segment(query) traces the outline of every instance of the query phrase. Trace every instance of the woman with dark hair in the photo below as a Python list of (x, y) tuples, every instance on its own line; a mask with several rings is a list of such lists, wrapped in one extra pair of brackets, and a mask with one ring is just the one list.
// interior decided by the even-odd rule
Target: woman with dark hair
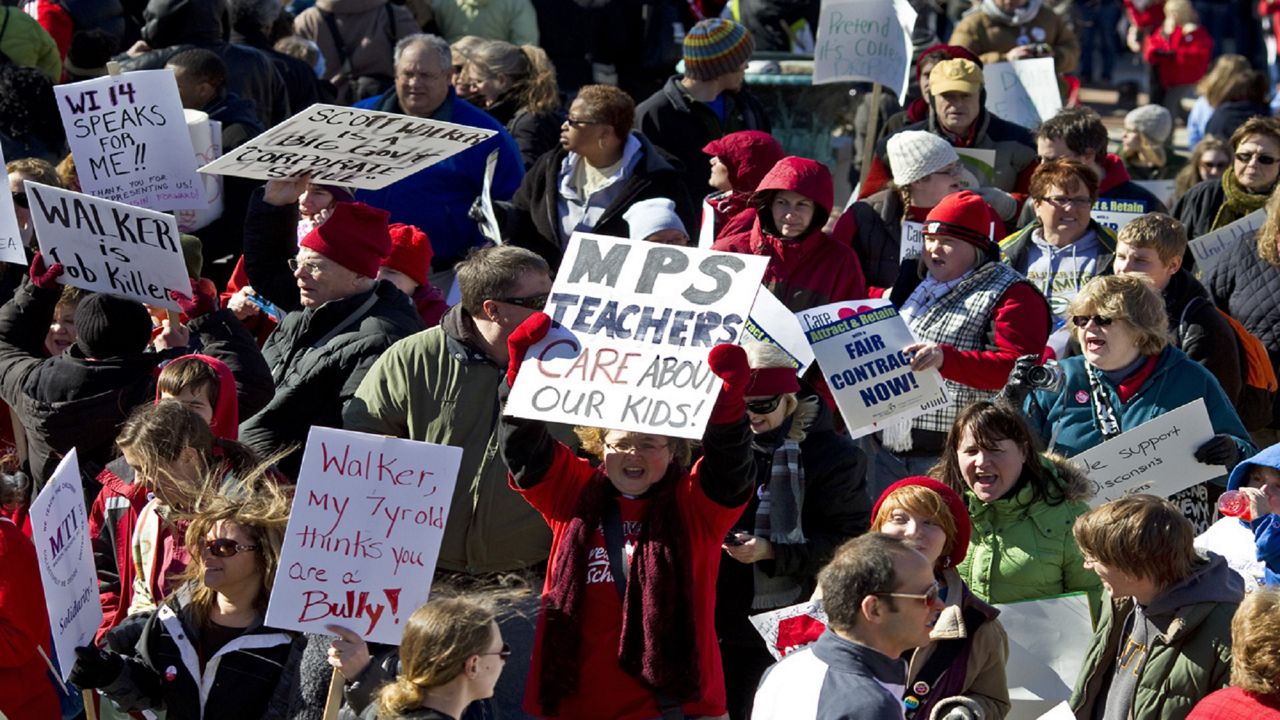
[(624, 212), (637, 201), (660, 197), (672, 198), (685, 227), (697, 227), (695, 211), (681, 173), (645, 136), (633, 130), (635, 106), (630, 96), (614, 86), (592, 85), (581, 88), (561, 127), (560, 146), (544, 154), (529, 170), (513, 198), (507, 223), (512, 244), (538, 252), (556, 269), (570, 236), (577, 230), (621, 237), (630, 236)]
[(1263, 207), (1280, 177), (1280, 117), (1252, 117), (1239, 126), (1230, 137), (1231, 153), (1233, 161), (1218, 181), (1205, 181), (1193, 187), (1176, 202), (1171, 214), (1187, 227), (1189, 240), (1223, 227)]
[(543, 154), (557, 146), (559, 129), (563, 121), (560, 92), (556, 80), (555, 69), (544, 50), (533, 45), (517, 46), (501, 40), (492, 40), (480, 43), (466, 54), (467, 61), (460, 84), (468, 100), (478, 105), (505, 126), (519, 147), (525, 168), (531, 168)]
[(998, 604), (1046, 597), (1079, 591), (1097, 591), (1100, 586), (1096, 576), (1086, 570), (1070, 530), (1075, 519), (1089, 509), (1084, 500), (1093, 493), (1087, 477), (1065, 459), (1040, 452), (1038, 442), (1016, 408), (985, 401), (972, 404), (960, 412), (946, 440), (945, 452), (930, 474), (963, 496), (973, 523), (973, 538), (969, 554), (957, 567), (960, 576), (974, 593), (989, 603)]
[(48, 77), (35, 68), (23, 67), (6, 62), (0, 69), (0, 148), (6, 161), (28, 158), (38, 158), (53, 163), (59, 162), (65, 153), (65, 136), (52, 85)]

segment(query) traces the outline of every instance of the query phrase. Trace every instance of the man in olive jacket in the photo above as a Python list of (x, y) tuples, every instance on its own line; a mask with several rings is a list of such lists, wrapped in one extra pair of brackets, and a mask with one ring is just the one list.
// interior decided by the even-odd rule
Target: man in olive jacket
[[(498, 451), (499, 383), (504, 381), (508, 362), (507, 337), (531, 313), (544, 307), (552, 284), (547, 262), (531, 251), (511, 246), (499, 246), (478, 251), (456, 266), (461, 302), (446, 312), (439, 325), (394, 344), (372, 367), (344, 412), (344, 428), (461, 447), (463, 455), (438, 562), (440, 569), (469, 574), (513, 571), (536, 566), (547, 559), (551, 537), (544, 519), (507, 485), (507, 468)], [(551, 426), (556, 438), (576, 447), (571, 430), (564, 426)]]
[(1106, 504), (1078, 517), (1073, 531), (1088, 568), (1098, 574), (1110, 596), (1089, 648), (1069, 705), (1079, 720), (1182, 720), (1204, 695), (1229, 685), (1231, 662), (1231, 620), (1243, 595), (1243, 580), (1217, 555), (1199, 556), (1193, 546), (1193, 528), (1174, 504), (1151, 495), (1132, 495)]

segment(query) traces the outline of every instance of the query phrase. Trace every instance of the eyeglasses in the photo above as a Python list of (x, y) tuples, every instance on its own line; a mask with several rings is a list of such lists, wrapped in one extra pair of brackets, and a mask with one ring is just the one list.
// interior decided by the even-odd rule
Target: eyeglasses
[(480, 656), (497, 655), (501, 661), (505, 662), (509, 659), (513, 652), (509, 644), (503, 643), (499, 651), (491, 652), (479, 653)]
[(1234, 156), (1235, 160), (1243, 165), (1247, 165), (1256, 158), (1258, 164), (1265, 166), (1270, 166), (1280, 161), (1278, 158), (1260, 153), (1256, 152), (1237, 152)]
[(581, 119), (576, 119), (570, 116), (566, 116), (565, 123), (572, 127), (577, 128), (596, 124), (600, 124), (601, 121)]
[(633, 454), (638, 453), (649, 454), (667, 449), (669, 445), (665, 443), (661, 444), (651, 441), (645, 441), (638, 444), (627, 441), (620, 441), (616, 443), (610, 443), (606, 442), (604, 446), (607, 451), (622, 454)]
[(1060, 208), (1065, 209), (1071, 206), (1092, 205), (1093, 201), (1091, 198), (1085, 197), (1053, 196), (1046, 196), (1039, 199)]
[(519, 306), (525, 308), (539, 311), (544, 309), (549, 297), (549, 293), (525, 297), (503, 298), (496, 298), (495, 301)]
[(234, 556), (240, 552), (249, 552), (258, 550), (259, 545), (241, 545), (232, 539), (224, 538), (206, 541), (206, 548), (213, 557), (225, 558)]
[(29, 209), (29, 200), (25, 191), (21, 191), (12, 193), (12, 200), (15, 205), (24, 209)]
[(291, 272), (296, 273), (301, 269), (304, 274), (313, 278), (317, 278), (324, 272), (324, 268), (319, 264), (312, 262), (300, 262), (292, 258), (286, 262)]
[(765, 415), (773, 412), (779, 405), (782, 399), (782, 395), (777, 395), (763, 400), (753, 401), (746, 402), (746, 408), (748, 412), (759, 415)]
[(1082, 315), (1072, 316), (1071, 321), (1074, 326), (1078, 328), (1086, 328), (1091, 320), (1098, 326), (1103, 327), (1110, 326), (1113, 322), (1113, 318), (1109, 318), (1094, 314), (1096, 315)]
[(941, 589), (939, 583), (935, 581), (925, 593), (920, 594), (893, 592), (882, 592), (872, 593), (873, 595), (909, 599), (920, 600), (927, 607), (937, 604)]

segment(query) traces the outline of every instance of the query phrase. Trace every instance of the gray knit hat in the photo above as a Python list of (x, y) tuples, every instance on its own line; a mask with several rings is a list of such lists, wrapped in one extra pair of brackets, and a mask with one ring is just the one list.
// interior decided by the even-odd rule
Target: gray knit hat
[(1124, 121), (1124, 126), (1139, 131), (1154, 143), (1163, 144), (1167, 141), (1173, 130), (1173, 120), (1169, 111), (1161, 105), (1149, 104), (1135, 108), (1127, 114)]
[(956, 151), (946, 140), (932, 133), (918, 130), (899, 132), (890, 137), (887, 143), (888, 160), (893, 173), (893, 181), (898, 187), (903, 187), (959, 161)]

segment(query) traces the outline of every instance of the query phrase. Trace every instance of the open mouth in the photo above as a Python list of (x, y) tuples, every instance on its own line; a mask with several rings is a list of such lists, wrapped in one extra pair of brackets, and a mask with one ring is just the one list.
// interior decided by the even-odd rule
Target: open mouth
[(1097, 337), (1086, 337), (1085, 342), (1085, 349), (1089, 350), (1096, 353), (1100, 351), (1106, 345), (1106, 341)]
[(645, 468), (638, 466), (624, 466), (622, 470), (623, 476), (630, 480), (639, 480), (643, 478), (645, 474)]

